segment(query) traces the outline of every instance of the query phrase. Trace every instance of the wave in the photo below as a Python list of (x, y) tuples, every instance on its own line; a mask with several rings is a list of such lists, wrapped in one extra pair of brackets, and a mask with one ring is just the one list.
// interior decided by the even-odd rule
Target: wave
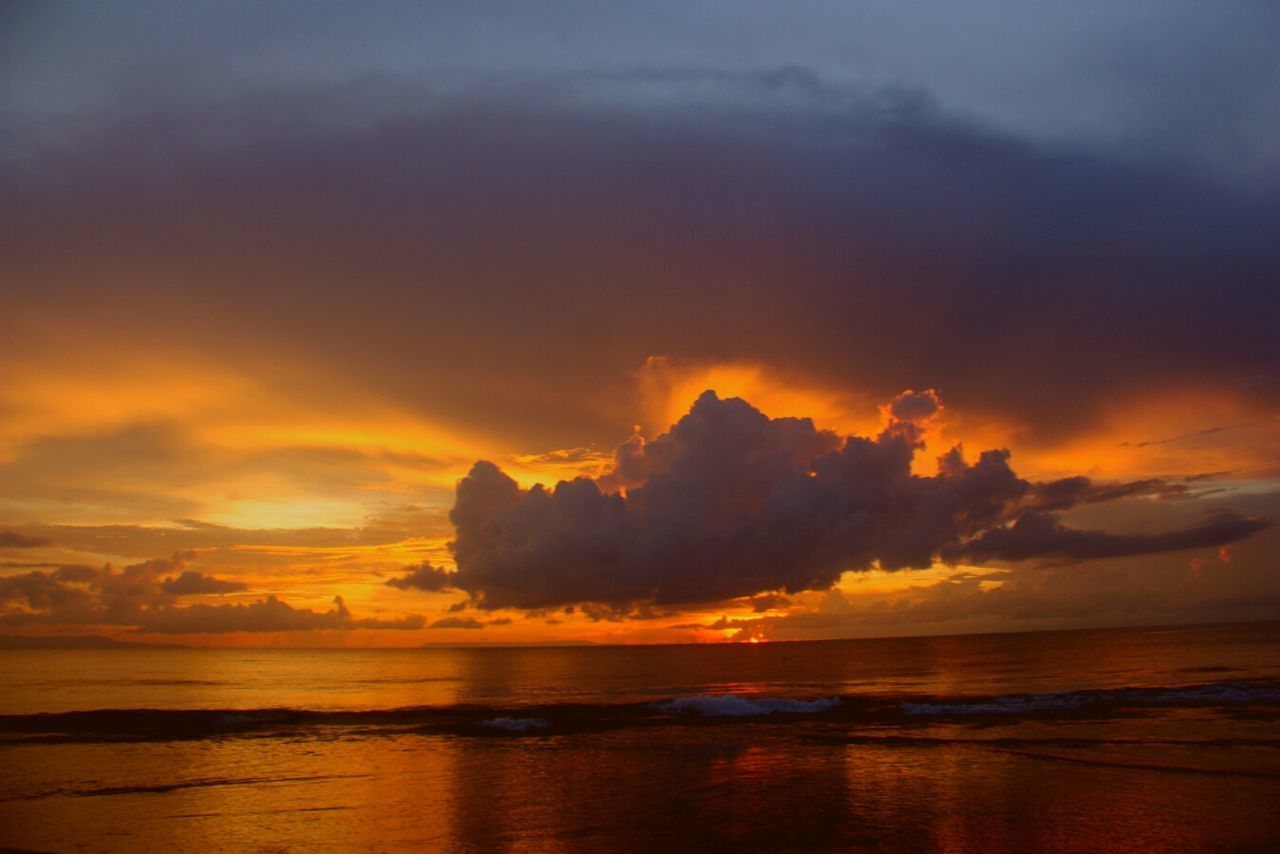
[(479, 722), (479, 726), (511, 732), (525, 732), (550, 728), (550, 722), (540, 718), (522, 718), (500, 717)]
[(972, 721), (1123, 716), (1166, 707), (1217, 707), (1280, 719), (1280, 680), (1266, 681), (1228, 681), (1166, 687), (1144, 687), (993, 696), (849, 695), (825, 697), (773, 697), (744, 694), (699, 694), (628, 703), (558, 703), (512, 706), (463, 705), (343, 711), (284, 708), (238, 709), (113, 709), (20, 715), (0, 715), (0, 744), (22, 742), (122, 742), (244, 737), (346, 737), (351, 735), (446, 734), (469, 736), (550, 736), (638, 726), (726, 725), (738, 722), (783, 725), (797, 721), (818, 721), (855, 726), (907, 727), (938, 720)]
[(1001, 696), (988, 699), (952, 701), (904, 702), (900, 705), (906, 714), (919, 716), (1018, 715), (1039, 712), (1054, 712), (1096, 709), (1171, 706), (1209, 706), (1280, 702), (1280, 682), (1218, 682), (1162, 688), (1130, 688)]
[(1058, 762), (1106, 768), (1151, 771), (1169, 773), (1250, 778), (1272, 780), (1280, 779), (1280, 772), (1269, 769), (1247, 768), (1218, 768), (1165, 762), (1128, 760), (1111, 757), (1101, 757), (1007, 749), (1003, 752), (1037, 761)]
[(728, 693), (728, 695), (699, 695), (677, 698), (669, 701), (650, 704), (651, 709), (670, 714), (695, 714), (707, 717), (738, 717), (772, 715), (777, 713), (798, 714), (828, 711), (840, 705), (842, 701), (839, 697), (808, 700), (777, 698), (750, 699)]
[(248, 786), (294, 782), (311, 782), (338, 779), (354, 779), (370, 777), (370, 774), (336, 774), (334, 775), (314, 775), (283, 777), (253, 777), (200, 779), (162, 784), (109, 787), (95, 787), (61, 790), (54, 794), (78, 797), (87, 797), (129, 794), (162, 794), (185, 789), (219, 787)]

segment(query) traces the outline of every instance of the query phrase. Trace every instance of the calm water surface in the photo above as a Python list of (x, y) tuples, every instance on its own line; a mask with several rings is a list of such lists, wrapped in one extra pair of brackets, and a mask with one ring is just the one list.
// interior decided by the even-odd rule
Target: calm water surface
[(0, 670), (0, 845), (42, 851), (235, 850), (517, 850), (554, 851), (943, 849), (948, 850), (1267, 850), (1280, 840), (1280, 624), (700, 647), (386, 650), (137, 650), (4, 652)]

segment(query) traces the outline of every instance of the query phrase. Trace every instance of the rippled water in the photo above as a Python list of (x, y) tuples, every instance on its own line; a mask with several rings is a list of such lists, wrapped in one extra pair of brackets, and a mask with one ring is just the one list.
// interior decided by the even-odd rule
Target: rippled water
[(1280, 835), (1280, 624), (701, 647), (385, 650), (143, 650), (7, 652), (0, 671), (0, 845), (42, 850), (314, 849), (574, 850), (939, 848), (997, 850), (1155, 848), (1186, 850), (1270, 847)]

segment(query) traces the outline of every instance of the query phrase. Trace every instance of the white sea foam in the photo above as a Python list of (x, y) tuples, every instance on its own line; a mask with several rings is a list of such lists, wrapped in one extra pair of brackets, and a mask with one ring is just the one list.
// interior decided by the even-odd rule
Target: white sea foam
[(780, 713), (815, 713), (829, 710), (842, 704), (840, 698), (826, 698), (811, 700), (800, 700), (777, 698), (745, 698), (735, 695), (701, 695), (681, 697), (669, 701), (653, 703), (651, 707), (662, 712), (672, 714), (696, 714), (708, 717), (731, 716), (753, 716)]
[(501, 729), (514, 732), (526, 732), (530, 730), (546, 729), (551, 725), (548, 721), (538, 718), (521, 718), (500, 717), (479, 722), (479, 726), (495, 729)]

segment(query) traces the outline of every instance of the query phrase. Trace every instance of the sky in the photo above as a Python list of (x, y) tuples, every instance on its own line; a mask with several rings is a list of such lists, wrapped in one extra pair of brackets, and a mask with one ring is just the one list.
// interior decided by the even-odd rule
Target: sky
[(1280, 9), (1268, 2), (1039, 3), (837, 3), (5, 3), (0, 18), (0, 634), (80, 635), (216, 646), (413, 646), (433, 643), (724, 642), (1252, 620), (1280, 618), (1280, 334)]

